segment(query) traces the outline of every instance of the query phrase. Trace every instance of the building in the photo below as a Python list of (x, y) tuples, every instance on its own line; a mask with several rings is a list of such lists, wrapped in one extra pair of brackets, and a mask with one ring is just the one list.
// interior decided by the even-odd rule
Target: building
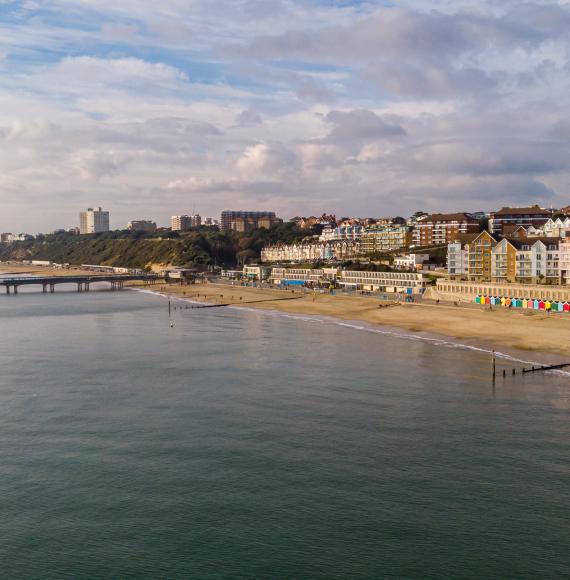
[(560, 284), (565, 285), (570, 285), (570, 235), (569, 235), (559, 241), (559, 266)]
[(193, 215), (176, 215), (171, 217), (171, 231), (186, 231), (191, 229), (196, 228), (201, 226), (201, 216), (197, 214)]
[(413, 270), (421, 270), (424, 263), (429, 261), (431, 255), (427, 254), (421, 254), (412, 253), (404, 255), (395, 256), (393, 266), (398, 269)]
[(330, 226), (324, 227), (319, 238), (320, 241), (328, 241), (351, 240), (356, 241), (360, 239), (365, 229), (361, 224), (349, 224), (336, 227)]
[(360, 237), (360, 249), (362, 254), (382, 253), (386, 253), (410, 246), (412, 239), (412, 235), (409, 227), (400, 225), (387, 225), (385, 226), (375, 226), (366, 228)]
[(469, 280), (491, 280), (492, 250), (497, 245), (497, 241), (488, 231), (483, 231), (473, 239), (474, 240), (466, 245), (467, 253), (467, 273)]
[(504, 238), (492, 249), (492, 282), (498, 282), (544, 283), (557, 284), (561, 280), (559, 265), (559, 248), (560, 238), (542, 238), (538, 239), (528, 238)]
[(420, 273), (381, 272), (340, 270), (337, 276), (337, 283), (340, 287), (348, 289), (371, 291), (377, 291), (391, 293), (418, 294), (423, 292), (427, 284), (427, 279)]
[(284, 286), (330, 287), (332, 285), (351, 290), (375, 291), (414, 294), (422, 293), (427, 285), (427, 281), (421, 273), (381, 272), (341, 270), (336, 268), (308, 269), (273, 268), (269, 279), (273, 284)]
[(137, 231), (149, 233), (154, 233), (157, 229), (157, 225), (155, 222), (147, 220), (132, 220), (134, 221), (129, 221), (127, 225), (127, 229), (133, 231)]
[(277, 244), (264, 247), (261, 252), (261, 261), (265, 263), (286, 262), (296, 262), (301, 263), (321, 261), (343, 260), (356, 258), (360, 252), (360, 246), (359, 242), (351, 241), (344, 241), (318, 242), (302, 242), (291, 244)]
[[(526, 284), (520, 283), (509, 284), (505, 283), (453, 281), (439, 278), (436, 283), (436, 292), (439, 297), (451, 300), (464, 300), (475, 303), (477, 297), (496, 297), (494, 303), (503, 306), (507, 305), (505, 298), (511, 299), (515, 298), (523, 301), (538, 300), (564, 302), (570, 302), (570, 288), (565, 285)], [(570, 303), (568, 308), (565, 312), (570, 311)]]
[(80, 234), (88, 234), (105, 232), (109, 231), (109, 211), (103, 211), (101, 207), (96, 208), (89, 208), (85, 211), (80, 213)]
[(551, 217), (553, 211), (541, 208), (537, 205), (529, 207), (504, 207), (496, 212), (492, 212), (489, 221), (489, 232), (497, 237), (509, 234), (509, 226), (513, 227), (522, 226), (526, 227), (531, 226), (537, 228), (543, 226)]
[(270, 274), (271, 270), (269, 267), (256, 265), (244, 265), (243, 270), (243, 277), (251, 281), (263, 281), (267, 280)]
[(479, 220), (466, 213), (453, 213), (451, 214), (432, 214), (419, 221), (414, 225), (413, 232), (413, 245), (419, 247), (425, 247), (442, 245), (446, 245), (453, 242), (461, 235), (476, 233), (480, 232), (480, 227)]
[(24, 233), (17, 234), (9, 233), (2, 233), (0, 236), (0, 243), (10, 243), (20, 241), (27, 241), (35, 239), (32, 235)]
[(220, 226), (222, 231), (232, 230), (242, 232), (247, 232), (261, 228), (269, 229), (272, 225), (282, 222), (276, 216), (275, 212), (259, 211), (236, 211), (226, 210), (221, 213)]
[(337, 268), (308, 269), (273, 267), (269, 276), (269, 280), (272, 284), (280, 286), (302, 286), (327, 287), (336, 284)]

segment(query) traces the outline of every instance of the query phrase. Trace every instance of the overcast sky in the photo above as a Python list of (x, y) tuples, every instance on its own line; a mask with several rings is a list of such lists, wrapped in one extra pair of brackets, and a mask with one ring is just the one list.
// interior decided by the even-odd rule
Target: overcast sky
[(274, 210), (284, 217), (329, 211), (341, 215), (408, 215), (416, 210), (481, 210), (537, 202), (546, 206), (570, 205), (570, 1), (402, 0), (398, 2), (323, 0), (0, 0), (0, 231), (43, 231), (76, 225), (80, 209), (99, 204), (110, 210), (112, 227), (122, 227), (129, 219), (153, 219), (166, 226), (171, 214), (194, 212), (217, 216), (222, 209)]

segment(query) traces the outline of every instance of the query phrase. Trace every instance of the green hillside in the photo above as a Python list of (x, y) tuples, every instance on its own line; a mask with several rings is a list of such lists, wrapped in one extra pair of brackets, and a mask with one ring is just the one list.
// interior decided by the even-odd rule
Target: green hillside
[(232, 232), (220, 233), (217, 227), (204, 227), (188, 232), (173, 232), (166, 230), (153, 234), (125, 231), (114, 231), (101, 234), (79, 235), (64, 233), (42, 236), (30, 241), (0, 244), (0, 260), (48, 260), (58, 263), (68, 263), (73, 265), (92, 264), (138, 268), (148, 268), (152, 264), (165, 264), (173, 266), (232, 266), (257, 259), (263, 246), (277, 241), (292, 242), (312, 234), (310, 230), (300, 230), (292, 222), (277, 225), (269, 230), (262, 229), (246, 234)]

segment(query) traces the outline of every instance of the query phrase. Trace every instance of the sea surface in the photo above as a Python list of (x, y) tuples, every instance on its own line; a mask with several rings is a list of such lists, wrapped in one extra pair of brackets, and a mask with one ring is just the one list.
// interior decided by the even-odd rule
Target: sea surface
[(498, 369), (510, 369), (492, 385), (490, 354), (428, 341), (373, 333), (328, 321), (227, 308), (191, 309), (176, 301), (171, 326), (165, 298), (134, 291), (76, 293), (58, 286), (54, 295), (25, 289), (17, 296), (0, 295), (0, 577), (10, 579), (364, 578), (495, 579), (569, 578), (570, 574), (570, 375), (550, 373), (511, 376), (512, 360), (498, 360)]

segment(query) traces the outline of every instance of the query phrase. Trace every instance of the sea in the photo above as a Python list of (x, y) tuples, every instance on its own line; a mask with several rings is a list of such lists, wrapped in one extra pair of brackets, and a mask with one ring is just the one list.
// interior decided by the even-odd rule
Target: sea
[(93, 284), (89, 294), (58, 286), (54, 295), (25, 289), (16, 296), (0, 295), (0, 577), (7, 579), (224, 579), (228, 578), (529, 579), (568, 578), (570, 574), (570, 374), (558, 372), (521, 374), (522, 362), (498, 356), (496, 381), (491, 380), (491, 354), (483, 349), (332, 320), (234, 308), (190, 308), (192, 303), (173, 300), (170, 315), (166, 297), (133, 290), (112, 292)]

